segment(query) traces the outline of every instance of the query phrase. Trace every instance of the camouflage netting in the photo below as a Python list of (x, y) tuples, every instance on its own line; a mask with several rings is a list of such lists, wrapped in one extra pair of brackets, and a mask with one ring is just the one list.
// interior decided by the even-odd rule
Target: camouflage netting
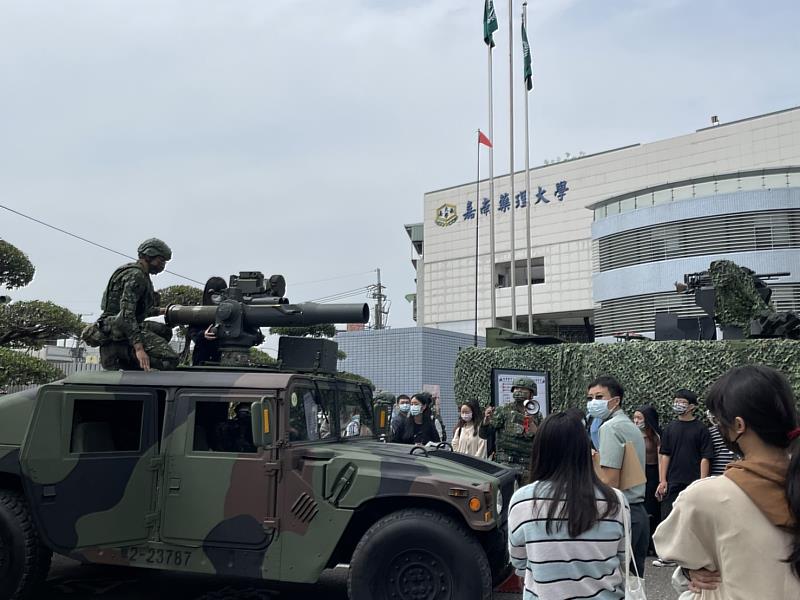
[(733, 366), (750, 363), (759, 363), (779, 369), (788, 376), (796, 394), (800, 397), (800, 342), (792, 340), (765, 339), (729, 341), (673, 341), (651, 342), (637, 341), (613, 344), (564, 344), (510, 348), (466, 348), (459, 353), (455, 368), (455, 394), (457, 403), (476, 398), (485, 406), (491, 395), (491, 368), (541, 370), (550, 372), (550, 396), (553, 411), (570, 407), (585, 408), (586, 385), (596, 376), (604, 374), (615, 376), (625, 388), (624, 408), (630, 412), (643, 403), (653, 403), (663, 419), (672, 419), (670, 410), (675, 389), (686, 388), (695, 391), (702, 398), (707, 387), (718, 377)]
[(771, 312), (771, 307), (765, 303), (757, 291), (752, 276), (754, 272), (727, 260), (719, 260), (711, 263), (708, 272), (716, 292), (715, 309), (715, 318), (718, 323), (728, 326), (737, 326), (749, 332), (750, 321), (760, 314)]

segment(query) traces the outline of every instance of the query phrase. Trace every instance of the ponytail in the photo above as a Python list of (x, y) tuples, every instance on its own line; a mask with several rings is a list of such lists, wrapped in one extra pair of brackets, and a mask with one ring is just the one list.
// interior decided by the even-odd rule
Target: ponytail
[(786, 479), (786, 494), (790, 511), (794, 520), (794, 524), (790, 532), (792, 535), (792, 547), (790, 555), (786, 560), (790, 564), (795, 575), (800, 579), (800, 437), (795, 437), (789, 448), (791, 457)]

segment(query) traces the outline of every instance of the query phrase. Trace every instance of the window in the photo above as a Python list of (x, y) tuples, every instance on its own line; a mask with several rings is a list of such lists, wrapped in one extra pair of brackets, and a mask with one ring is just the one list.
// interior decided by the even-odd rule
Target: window
[(303, 385), (294, 387), (289, 396), (289, 441), (314, 441), (329, 437), (335, 434), (331, 426), (331, 422), (327, 412), (323, 407), (319, 391), (313, 385)]
[(363, 393), (361, 389), (346, 389), (340, 391), (338, 408), (341, 437), (370, 437), (373, 435), (372, 426), (372, 414), (368, 407)]
[(75, 399), (70, 444), (71, 453), (136, 452), (140, 451), (143, 419), (143, 400), (87, 400)]
[(206, 452), (256, 453), (257, 449), (252, 438), (251, 404), (249, 400), (239, 402), (217, 401), (195, 401), (195, 410), (194, 433), (192, 447), (193, 451)]

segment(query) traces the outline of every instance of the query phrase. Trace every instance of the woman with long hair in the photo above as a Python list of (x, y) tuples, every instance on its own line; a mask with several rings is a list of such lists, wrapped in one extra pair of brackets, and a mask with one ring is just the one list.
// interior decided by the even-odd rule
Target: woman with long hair
[(437, 431), (433, 423), (433, 419), (431, 413), (431, 408), (433, 401), (431, 394), (427, 392), (421, 392), (412, 396), (410, 403), (410, 409), (409, 416), (403, 424), (398, 441), (401, 443), (424, 445), (431, 441), (440, 442), (441, 440)]
[(706, 404), (728, 447), (743, 458), (729, 465), (723, 476), (698, 480), (680, 494), (669, 516), (657, 530), (654, 539), (658, 555), (679, 565), (691, 591), (699, 593), (698, 600), (797, 600), (800, 596), (800, 475), (800, 430), (794, 394), (785, 376), (772, 368), (757, 364), (733, 368), (713, 383), (706, 396)]
[(649, 403), (638, 408), (633, 414), (633, 422), (641, 430), (645, 444), (645, 453), (646, 459), (645, 463), (646, 487), (644, 505), (649, 517), (650, 529), (649, 554), (654, 555), (655, 551), (652, 540), (652, 536), (661, 521), (661, 507), (660, 500), (655, 496), (659, 483), (658, 456), (660, 447), (662, 430), (659, 425), (659, 418), (656, 409)]
[(581, 420), (573, 414), (561, 412), (551, 415), (543, 421), (533, 442), (531, 477), (532, 483), (517, 490), (511, 498), (509, 512), (509, 550), (512, 564), (525, 581), (524, 599), (563, 600), (568, 598), (623, 599), (625, 592), (625, 522), (630, 520), (629, 508), (623, 495), (600, 481), (593, 468), (590, 443)]
[(477, 402), (473, 400), (465, 403), (460, 406), (459, 419), (454, 430), (452, 445), (454, 451), (477, 457), (485, 460), (487, 456), (486, 449), (486, 440), (480, 437), (478, 432), (481, 421), (481, 411)]

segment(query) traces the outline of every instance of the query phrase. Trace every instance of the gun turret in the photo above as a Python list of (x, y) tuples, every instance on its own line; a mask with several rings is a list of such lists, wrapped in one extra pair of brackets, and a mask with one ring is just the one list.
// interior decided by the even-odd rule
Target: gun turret
[(241, 272), (239, 276), (231, 275), (230, 286), (211, 297), (214, 304), (201, 306), (169, 305), (166, 310), (165, 321), (170, 326), (184, 325), (205, 326), (214, 325), (221, 352), (221, 365), (243, 365), (249, 363), (249, 349), (262, 341), (261, 327), (299, 327), (331, 323), (365, 323), (369, 321), (369, 308), (367, 304), (347, 304), (329, 305), (313, 303), (290, 304), (288, 299), (282, 296), (285, 292), (285, 281), (281, 275), (272, 275), (266, 284), (261, 272)]

